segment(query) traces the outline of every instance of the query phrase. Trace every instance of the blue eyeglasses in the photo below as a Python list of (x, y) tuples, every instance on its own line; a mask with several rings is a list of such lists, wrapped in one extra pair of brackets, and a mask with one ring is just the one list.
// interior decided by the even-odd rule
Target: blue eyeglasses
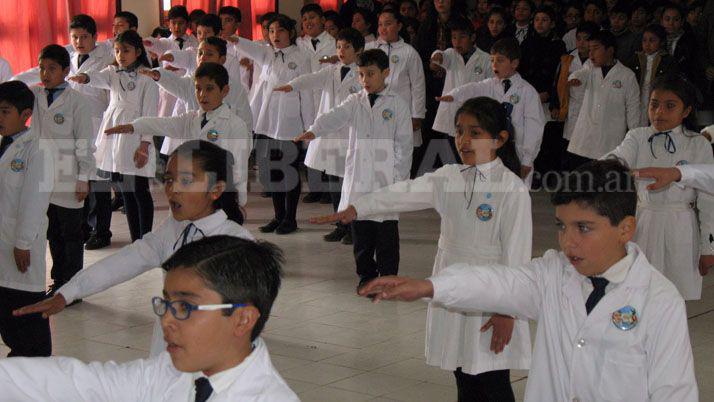
[(178, 320), (187, 320), (190, 316), (192, 311), (212, 311), (226, 309), (231, 309), (248, 306), (244, 303), (226, 304), (195, 305), (184, 301), (169, 301), (159, 297), (152, 297), (152, 303), (153, 311), (157, 316), (162, 317), (166, 314), (167, 311), (171, 311), (171, 314)]

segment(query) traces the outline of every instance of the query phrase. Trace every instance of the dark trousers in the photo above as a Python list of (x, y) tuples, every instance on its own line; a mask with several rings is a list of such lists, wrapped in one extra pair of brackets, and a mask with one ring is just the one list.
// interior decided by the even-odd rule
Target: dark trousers
[(356, 264), (356, 271), (360, 278), (374, 278), (378, 276), (394, 275), (398, 274), (399, 256), (399, 242), (398, 221), (392, 220), (380, 222), (365, 220), (357, 220), (352, 223), (353, 248)]
[(60, 286), (70, 280), (76, 273), (82, 269), (83, 263), (84, 240), (83, 219), (83, 208), (66, 208), (50, 203), (47, 211), (48, 219), (48, 224), (47, 237), (53, 264), (51, 270), (51, 277), (56, 285)]
[(271, 194), (274, 208), (274, 217), (277, 221), (295, 223), (298, 203), (301, 190), (301, 181), (298, 168), (299, 164), (299, 145), (289, 141), (276, 140), (266, 137), (260, 147), (256, 146), (256, 150), (262, 154), (258, 157), (259, 165), (259, 174), (264, 190)]
[[(326, 178), (328, 182), (329, 193), (334, 212), (337, 212), (339, 204), (341, 200), (341, 190), (343, 181), (342, 177), (325, 174)], [(336, 225), (336, 226), (346, 231), (351, 229), (349, 224), (346, 225), (339, 222)]]
[[(18, 308), (41, 301), (46, 297), (44, 292), (30, 292), (0, 287), (0, 335), (3, 341), (10, 349), (8, 356), (41, 357), (50, 356), (52, 348), (49, 320), (44, 318), (39, 314), (33, 314), (20, 317), (14, 317), (11, 312)], [(17, 269), (14, 267), (3, 267), (7, 269)]]
[(459, 367), (454, 373), (457, 385), (458, 402), (511, 402), (516, 400), (510, 382), (510, 370), (498, 370), (486, 372), (475, 375), (464, 373)]
[[(90, 181), (90, 192), (85, 202), (84, 212), (87, 226), (98, 238), (104, 239), (108, 239), (112, 237), (112, 233), (110, 230), (112, 214), (111, 205), (111, 195), (112, 183), (107, 180), (100, 180), (98, 181)], [(120, 192), (117, 188), (117, 196), (120, 196)]]
[(118, 185), (124, 200), (124, 209), (126, 214), (132, 242), (142, 238), (144, 234), (148, 233), (152, 230), (154, 211), (153, 199), (149, 187), (148, 177), (112, 173), (112, 181)]
[(566, 161), (566, 166), (568, 171), (572, 171), (584, 164), (592, 161), (594, 159), (587, 158), (573, 153), (567, 152), (566, 157), (567, 163)]

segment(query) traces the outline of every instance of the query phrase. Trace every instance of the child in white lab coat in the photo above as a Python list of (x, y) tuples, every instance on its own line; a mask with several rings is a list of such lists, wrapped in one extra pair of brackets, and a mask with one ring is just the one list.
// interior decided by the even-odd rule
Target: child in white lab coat
[(521, 164), (521, 176), (529, 188), (531, 183), (533, 174), (533, 164), (540, 150), (545, 122), (545, 118), (539, 95), (533, 86), (524, 80), (517, 71), (521, 55), (520, 47), (515, 39), (509, 38), (496, 41), (491, 50), (491, 66), (495, 77), (478, 82), (474, 82), (466, 84), (454, 89), (443, 96), (436, 99), (442, 102), (456, 102), (460, 104), (471, 98), (479, 96), (487, 96), (503, 103), (509, 112), (509, 118), (514, 130), (516, 147)]
[[(442, 69), (446, 71), (444, 85), (442, 93), (446, 94), (453, 89), (471, 82), (478, 82), (493, 76), (489, 54), (477, 48), (475, 44), (475, 35), (473, 24), (465, 19), (455, 19), (449, 23), (452, 47), (443, 51), (437, 50), (432, 53), (430, 67), (434, 71)], [(451, 163), (456, 163), (457, 149), (455, 145), (455, 139), (454, 118), (459, 105), (445, 102), (439, 104), (432, 129), (441, 133), (448, 134), (451, 154), (444, 158)]]
[(288, 93), (272, 91), (276, 87), (311, 71), (310, 56), (295, 44), (296, 36), (295, 21), (284, 15), (278, 13), (269, 23), (269, 35), (272, 48), (240, 37), (236, 46), (238, 51), (253, 60), (257, 67), (268, 67), (264, 72), (264, 79), (253, 92), (251, 106), (253, 112), (254, 130), (259, 136), (255, 141), (266, 143), (257, 146), (260, 179), (264, 189), (270, 193), (273, 202), (274, 216), (270, 222), (259, 228), (264, 233), (274, 232), (281, 235), (295, 232), (297, 228), (296, 214), (301, 188), (300, 174), (298, 170), (300, 148), (292, 139), (296, 133), (303, 131), (313, 122), (315, 113), (313, 95), (311, 90), (296, 91)]
[(265, 343), (260, 336), (280, 287), (283, 258), (279, 249), (272, 244), (222, 235), (208, 237), (184, 246), (161, 265), (166, 272), (162, 294), (151, 300), (154, 313), (159, 317), (168, 345), (160, 355), (121, 364), (95, 362), (87, 364), (72, 358), (58, 357), (42, 359), (26, 359), (16, 358), (0, 360), (0, 387), (3, 391), (3, 399), (9, 401), (107, 402), (120, 400), (161, 402), (196, 401), (226, 402), (233, 401), (274, 402), (299, 402), (298, 398), (281, 377), (272, 363)]
[(12, 310), (24, 304), (37, 302), (45, 297), (45, 254), (46, 250), (47, 210), (54, 181), (54, 152), (52, 141), (40, 140), (38, 130), (24, 126), (33, 112), (34, 94), (24, 83), (15, 80), (0, 84), (0, 175), (0, 336), (10, 350), (9, 356), (49, 356), (51, 352), (50, 324), (38, 316), (17, 318), (12, 316)]
[(593, 159), (601, 158), (621, 143), (628, 129), (632, 129), (640, 126), (640, 92), (635, 74), (614, 57), (616, 39), (610, 31), (598, 31), (590, 37), (588, 44), (591, 64), (584, 67), (570, 75), (568, 83), (572, 86), (583, 86), (585, 90), (584, 99), (567, 151), (569, 170)]
[(238, 188), (238, 199), (234, 202), (230, 211), (226, 211), (229, 218), (242, 225), (244, 216), (238, 205), (245, 207), (247, 198), (248, 168), (248, 160), (252, 147), (252, 135), (242, 120), (234, 114), (224, 100), (230, 90), (228, 72), (221, 64), (207, 62), (201, 64), (195, 73), (196, 102), (201, 108), (173, 117), (141, 117), (127, 124), (107, 129), (105, 134), (140, 133), (147, 135), (161, 136), (165, 135), (183, 141), (197, 139), (212, 142), (229, 152), (234, 159), (233, 176)]
[[(653, 266), (662, 272), (677, 288), (685, 300), (698, 300), (701, 296), (703, 270), (714, 264), (714, 198), (710, 194), (679, 186), (672, 186), (656, 192), (649, 192), (645, 187), (646, 183), (639, 183), (637, 216), (639, 223), (635, 239)], [(622, 159), (633, 169), (645, 167), (668, 167), (689, 164), (714, 164), (710, 143), (704, 136), (695, 131), (689, 131), (696, 127), (695, 110), (698, 90), (681, 74), (658, 76), (652, 83), (648, 113), (652, 126), (638, 128), (629, 131), (620, 145), (610, 153)]]
[[(149, 188), (149, 179), (155, 177), (156, 165), (156, 157), (152, 137), (148, 135), (141, 138), (137, 136), (113, 137), (98, 135), (96, 141), (96, 160), (99, 173), (117, 184), (121, 191), (132, 241), (139, 239), (151, 230), (153, 222), (153, 201)], [(129, 122), (141, 116), (156, 116), (159, 96), (158, 86), (149, 78), (138, 74), (137, 69), (150, 66), (140, 37), (136, 31), (130, 30), (124, 32), (117, 37), (114, 44), (117, 66), (109, 66), (100, 72), (82, 73), (69, 78), (75, 82), (109, 90), (111, 98), (110, 105), (103, 117), (101, 132), (110, 127)]]
[[(409, 106), (401, 96), (391, 91), (385, 84), (390, 73), (388, 56), (380, 49), (365, 50), (358, 56), (357, 63), (360, 80), (364, 90), (350, 96), (338, 106), (318, 117), (313, 125), (304, 133), (296, 137), (294, 141), (308, 141), (324, 135), (337, 135), (344, 127), (349, 127), (349, 142), (340, 204), (338, 210), (343, 210), (361, 196), (409, 177), (412, 154), (412, 135)], [(398, 213), (371, 216), (352, 222), (353, 246), (359, 283), (358, 287), (377, 276), (396, 274), (398, 270), (399, 252)]]
[(377, 278), (359, 292), (380, 299), (415, 300), (424, 297), (449, 309), (493, 311), (538, 321), (532, 362), (525, 391), (525, 401), (671, 401), (694, 402), (699, 400), (684, 302), (674, 285), (651, 265), (640, 248), (631, 241), (637, 231), (635, 214), (637, 199), (630, 170), (617, 160), (592, 161), (567, 175), (560, 190), (552, 194), (561, 251), (549, 250), (542, 257), (517, 266), (455, 264), (426, 280), (416, 280), (404, 277)]
[(378, 15), (378, 30), (379, 36), (376, 41), (366, 43), (365, 49), (379, 49), (385, 52), (389, 60), (389, 76), (387, 82), (390, 91), (400, 95), (410, 107), (414, 136), (413, 145), (418, 147), (422, 144), (421, 129), (421, 122), (425, 116), (426, 111), (425, 100), (425, 81), (422, 61), (415, 49), (404, 41), (399, 35), (403, 27), (402, 18), (396, 9), (385, 9)]
[[(456, 113), (456, 140), (462, 164), (452, 164), (415, 179), (396, 183), (359, 198), (341, 212), (328, 217), (314, 219), (318, 223), (337, 220), (347, 223), (355, 219), (365, 219), (374, 214), (413, 211), (434, 207), (441, 216), (441, 236), (432, 275), (437, 275), (448, 266), (457, 263), (519, 265), (530, 261), (532, 231), (531, 202), (528, 190), (518, 176), (520, 169), (513, 138), (507, 127), (506, 112), (501, 104), (491, 98), (480, 97), (466, 101)], [(457, 312), (431, 302), (427, 312), (426, 363), (455, 373), (460, 401), (478, 400), (478, 395), (489, 394), (493, 400), (503, 401), (514, 400), (508, 369), (528, 370), (530, 363), (531, 345), (527, 321), (485, 312)], [(489, 342), (484, 332), (493, 327)]]
[[(359, 92), (362, 88), (357, 78), (357, 72), (356, 59), (358, 54), (364, 50), (364, 38), (356, 29), (347, 28), (338, 32), (337, 41), (337, 55), (340, 61), (336, 64), (331, 64), (321, 70), (292, 79), (288, 84), (275, 88), (275, 91), (292, 92), (306, 89), (321, 92), (321, 100), (317, 115), (326, 113), (346, 100), (349, 95)], [(330, 196), (335, 213), (340, 203), (342, 182), (345, 172), (345, 160), (348, 148), (348, 128), (344, 128), (336, 135), (332, 135), (327, 138), (319, 138), (309, 143), (305, 160), (305, 165), (313, 169), (326, 174), (330, 185)], [(337, 228), (332, 232), (324, 236), (324, 240), (332, 242), (340, 241), (348, 237), (343, 243), (351, 245), (351, 231), (350, 226), (339, 223)]]
[[(172, 214), (164, 223), (141, 239), (79, 272), (51, 298), (36, 304), (19, 309), (15, 314), (20, 315), (39, 313), (45, 318), (61, 311), (73, 300), (95, 294), (131, 279), (162, 264), (178, 249), (184, 245), (207, 236), (223, 234), (250, 239), (254, 239), (249, 231), (228, 218), (225, 211), (235, 204), (235, 198), (232, 174), (233, 158), (227, 151), (209, 142), (198, 140), (183, 143), (170, 157), (164, 180), (164, 188)], [(151, 352), (154, 356), (166, 347), (157, 321), (152, 339)]]
[(55, 156), (55, 182), (48, 209), (48, 226), (47, 235), (52, 261), (50, 293), (59, 288), (83, 267), (84, 236), (82, 223), (84, 218), (84, 200), (89, 191), (88, 179), (95, 173), (94, 144), (95, 136), (91, 114), (87, 113), (89, 105), (84, 96), (71, 88), (65, 80), (70, 70), (69, 54), (65, 48), (55, 44), (43, 48), (39, 56), (40, 74), (43, 85), (31, 87), (35, 97), (32, 125), (41, 138), (53, 141), (57, 152)]

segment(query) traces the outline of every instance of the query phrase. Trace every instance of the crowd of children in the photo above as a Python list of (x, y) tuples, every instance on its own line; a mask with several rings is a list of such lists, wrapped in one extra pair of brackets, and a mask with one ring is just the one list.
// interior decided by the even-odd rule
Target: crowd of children
[[(458, 0), (347, 1), (340, 13), (325, 11), (312, 1), (301, 9), (299, 22), (276, 12), (260, 16), (263, 40), (239, 36), (240, 9), (226, 5), (215, 14), (174, 5), (168, 13), (169, 37), (140, 37), (137, 16), (126, 11), (115, 14), (111, 40), (97, 43), (97, 25), (90, 15), (75, 15), (69, 25), (70, 45), (45, 45), (38, 56), (38, 66), (14, 76), (0, 58), (0, 289), (0, 333), (12, 356), (50, 356), (52, 351), (48, 316), (158, 266), (166, 271), (163, 296), (151, 300), (157, 317), (149, 359), (122, 365), (83, 364), (70, 359), (0, 360), (0, 383), (14, 401), (61, 393), (69, 400), (112, 400), (119, 395), (139, 400), (177, 400), (193, 394), (200, 402), (252, 396), (254, 400), (297, 400), (273, 367), (260, 335), (280, 285), (282, 257), (274, 246), (258, 241), (242, 225), (250, 210), (249, 173), (255, 163), (263, 195), (272, 199), (273, 218), (258, 228), (263, 233), (289, 234), (298, 230), (300, 195), (306, 187), (305, 201), (332, 204), (333, 213), (310, 221), (337, 225), (323, 240), (353, 245), (358, 293), (376, 300), (428, 298), (425, 362), (454, 373), (459, 401), (513, 401), (509, 369), (530, 369), (525, 400), (698, 400), (683, 300), (701, 299), (702, 278), (714, 264), (713, 128), (700, 130), (695, 112), (710, 103), (714, 67), (702, 62), (702, 32), (695, 2), (662, 3), (611, 1), (480, 1), (470, 14)], [(433, 275), (423, 281), (399, 276), (399, 213), (434, 208), (442, 219)], [(552, 193), (561, 250), (531, 261), (533, 231), (530, 192), (552, 170), (559, 187)], [(85, 250), (104, 248), (111, 243), (112, 192), (123, 202), (132, 244), (82, 270)], [(172, 215), (155, 228), (151, 182), (161, 180)], [(45, 289), (45, 242), (50, 243), (52, 285)], [(539, 321), (532, 349), (528, 320)]]

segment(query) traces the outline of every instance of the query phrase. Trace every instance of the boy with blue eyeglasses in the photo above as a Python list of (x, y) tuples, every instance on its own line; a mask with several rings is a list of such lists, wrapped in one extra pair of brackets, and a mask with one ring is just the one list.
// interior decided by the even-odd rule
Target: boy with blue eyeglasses
[(188, 244), (180, 249), (161, 266), (167, 271), (162, 298), (157, 297), (152, 300), (154, 311), (160, 318), (168, 349), (157, 357), (118, 364), (113, 362), (85, 364), (72, 358), (52, 358), (36, 359), (12, 358), (0, 360), (0, 387), (3, 391), (3, 400), (97, 401), (171, 401), (186, 400), (200, 402), (239, 401), (298, 401), (297, 397), (273, 367), (265, 344), (259, 336), (267, 320), (280, 285), (282, 254), (278, 248), (268, 243), (251, 241), (229, 236), (213, 236)]

